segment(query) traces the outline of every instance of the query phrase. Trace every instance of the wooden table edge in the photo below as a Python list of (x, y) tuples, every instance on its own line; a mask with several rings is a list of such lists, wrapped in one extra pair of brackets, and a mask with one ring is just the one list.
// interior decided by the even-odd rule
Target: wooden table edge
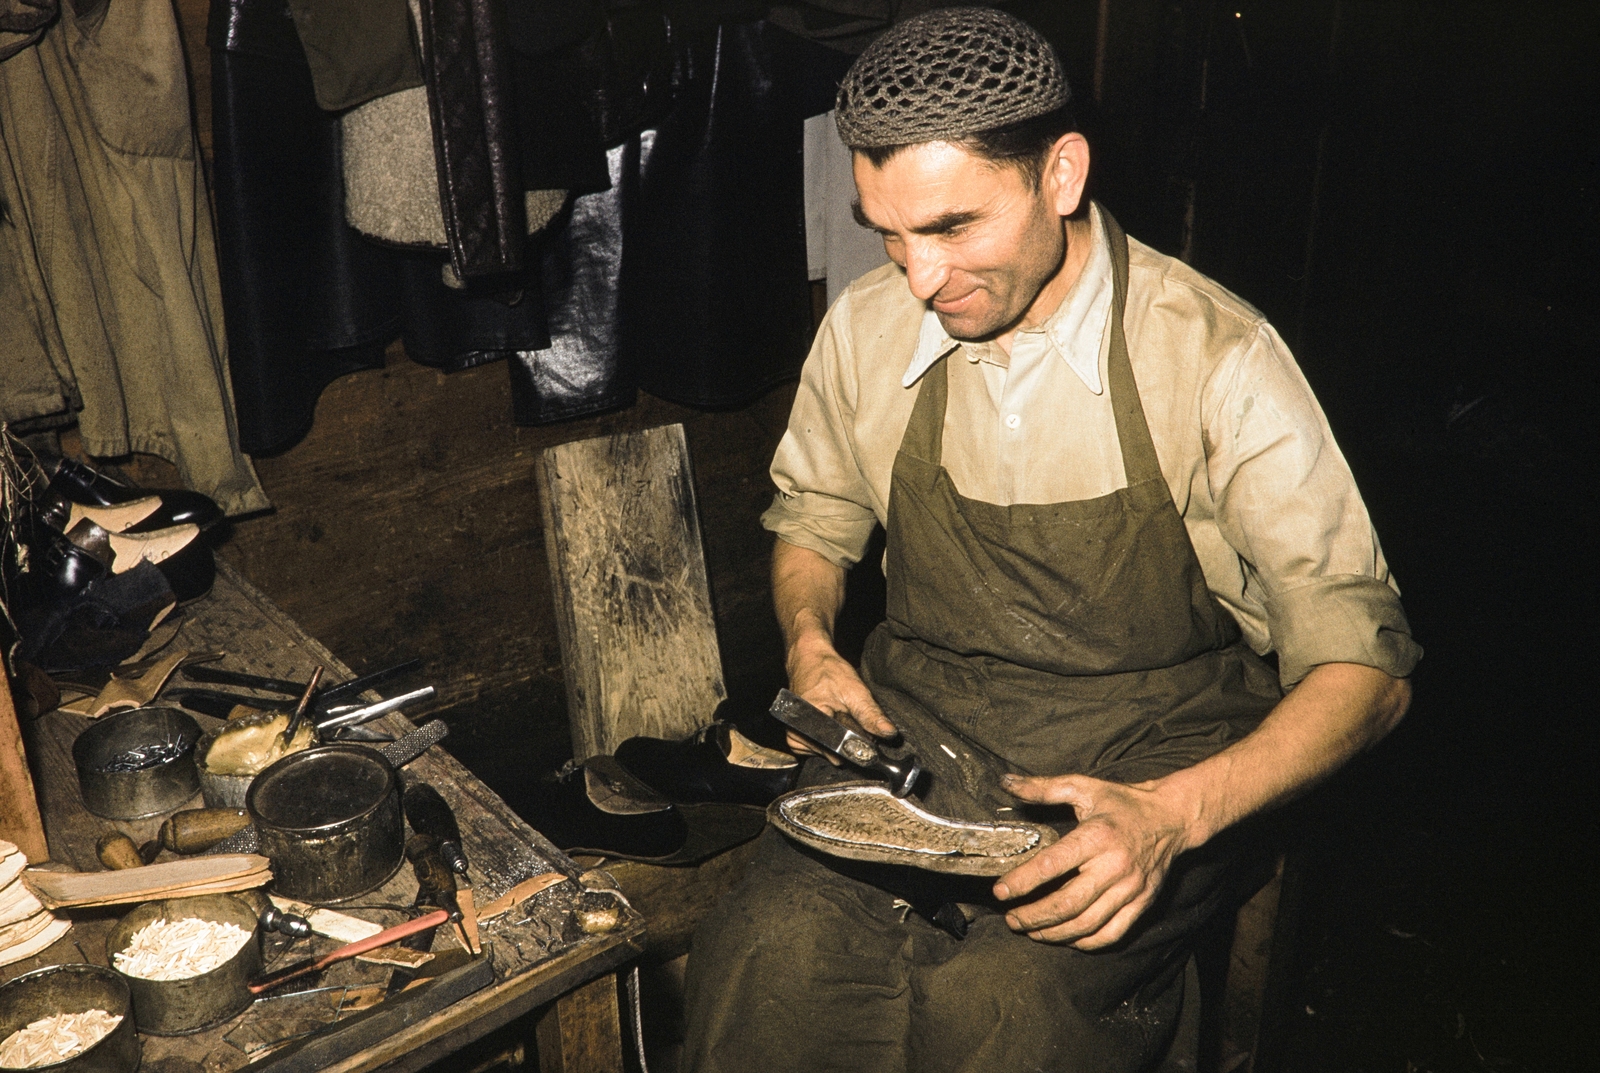
[(323, 1073), (369, 1073), (380, 1068), (386, 1073), (408, 1073), (425, 1067), (537, 1007), (553, 1002), (575, 987), (614, 971), (644, 954), (644, 927), (641, 923), (624, 934), (609, 935), (604, 945), (572, 950), (527, 973), (500, 982), (463, 999), (390, 1037), (384, 1044), (324, 1068)]

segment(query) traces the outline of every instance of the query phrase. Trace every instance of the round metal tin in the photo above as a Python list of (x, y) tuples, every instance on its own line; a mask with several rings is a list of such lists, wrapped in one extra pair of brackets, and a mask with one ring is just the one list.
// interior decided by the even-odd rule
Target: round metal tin
[[(85, 805), (96, 815), (112, 819), (140, 819), (172, 810), (194, 796), (200, 786), (194, 756), (201, 733), (198, 723), (186, 713), (167, 707), (142, 707), (105, 716), (78, 734), (71, 748)], [(107, 770), (110, 766), (133, 750), (181, 742), (184, 748), (177, 755), (142, 769), (129, 771)]]
[(0, 985), (0, 1040), (37, 1020), (58, 1013), (78, 1013), (97, 1008), (123, 1018), (120, 1024), (104, 1037), (75, 1056), (59, 1062), (31, 1068), (56, 1073), (134, 1073), (140, 1063), (141, 1049), (136, 1033), (129, 986), (119, 974), (100, 966), (85, 964), (59, 964), (37, 969)]
[(246, 1009), (254, 999), (247, 986), (263, 967), (259, 921), (251, 905), (230, 893), (170, 899), (142, 904), (120, 920), (107, 937), (106, 954), (114, 966), (116, 954), (128, 947), (137, 931), (158, 919), (175, 920), (197, 918), (220, 923), (231, 923), (251, 933), (251, 938), (227, 962), (208, 972), (180, 980), (150, 980), (119, 973), (131, 993), (134, 1013), (139, 1031), (162, 1036), (187, 1035), (226, 1021)]
[(397, 772), (380, 753), (361, 745), (331, 743), (287, 756), (256, 775), (246, 796), (246, 806), (257, 829), (262, 853), (272, 859), (275, 891), (308, 902), (336, 902), (359, 896), (385, 883), (403, 861), (404, 825)]

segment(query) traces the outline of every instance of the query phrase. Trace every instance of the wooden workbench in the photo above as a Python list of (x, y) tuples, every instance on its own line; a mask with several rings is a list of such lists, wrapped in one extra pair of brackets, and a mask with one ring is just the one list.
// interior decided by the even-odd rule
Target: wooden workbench
[[(553, 871), (571, 877), (483, 927), (482, 942), (493, 980), (435, 1012), (414, 1012), (424, 1002), (389, 999), (358, 1013), (347, 997), (361, 995), (370, 1001), (391, 970), (352, 960), (283, 989), (296, 997), (266, 997), (224, 1025), (186, 1037), (145, 1037), (142, 1070), (158, 1073), (230, 1073), (247, 1065), (260, 1070), (313, 1068), (352, 1073), (418, 1070), (535, 1007), (548, 1006), (538, 1030), (542, 1070), (621, 1070), (614, 971), (643, 952), (644, 921), (628, 909), (616, 929), (592, 936), (578, 930), (571, 911), (580, 889), (580, 868), (510, 810), (499, 797), (439, 747), (405, 766), (406, 777), (432, 783), (451, 805), (462, 828), (475, 904), (483, 906), (525, 878)], [(188, 608), (185, 623), (170, 650), (226, 652), (216, 666), (302, 682), (319, 663), (333, 682), (349, 679), (353, 673), (221, 561), (213, 593)], [(28, 744), (53, 861), (85, 871), (100, 870), (94, 842), (109, 829), (121, 829), (141, 844), (154, 835), (162, 818), (125, 822), (103, 820), (86, 812), (69, 752), (72, 740), (91, 720), (56, 711), (31, 726)], [(127, 906), (116, 910), (64, 911), (75, 923), (66, 937), (38, 956), (0, 969), (0, 981), (51, 963), (87, 961), (106, 965), (105, 936)], [(403, 919), (393, 907), (410, 905), (417, 891), (411, 869), (403, 866), (384, 886), (340, 910), (387, 925)], [(459, 991), (488, 979), (481, 964), (470, 964), (448, 929), (440, 928), (434, 944), (437, 995)], [(318, 937), (295, 944), (274, 935), (266, 947), (270, 967), (334, 948), (333, 941)], [(413, 728), (405, 717), (394, 713), (368, 725), (398, 736)], [(203, 731), (218, 722), (197, 714)], [(179, 807), (201, 807), (199, 796)]]

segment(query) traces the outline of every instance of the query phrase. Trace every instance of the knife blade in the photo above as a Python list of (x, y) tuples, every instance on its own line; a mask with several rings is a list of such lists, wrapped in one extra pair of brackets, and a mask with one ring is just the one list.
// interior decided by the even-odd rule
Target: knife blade
[(915, 756), (909, 755), (903, 760), (892, 760), (884, 756), (873, 739), (847, 715), (839, 717), (831, 716), (785, 688), (780, 690), (769, 711), (780, 722), (833, 755), (888, 781), (895, 796), (903, 797), (910, 793), (921, 773), (921, 768)]

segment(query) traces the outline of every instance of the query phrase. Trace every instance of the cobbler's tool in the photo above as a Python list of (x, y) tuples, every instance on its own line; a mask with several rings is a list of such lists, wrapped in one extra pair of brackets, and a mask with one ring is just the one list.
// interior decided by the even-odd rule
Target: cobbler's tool
[(250, 823), (248, 812), (242, 808), (221, 808), (187, 809), (176, 812), (161, 824), (157, 837), (161, 846), (175, 853), (188, 855), (203, 852), (219, 842), (237, 833)]
[(114, 831), (101, 836), (96, 845), (97, 857), (106, 868), (116, 870), (141, 867), (149, 863), (141, 854), (138, 847), (128, 835)]
[(238, 686), (296, 697), (300, 696), (306, 689), (306, 684), (206, 666), (184, 666), (180, 673), (189, 681)]
[(265, 910), (261, 913), (259, 918), (262, 929), (266, 931), (275, 931), (294, 938), (306, 938), (313, 934), (313, 927), (306, 917), (296, 914), (285, 912), (269, 902)]
[(411, 703), (432, 698), (437, 694), (434, 686), (426, 686), (407, 693), (371, 704), (332, 713), (315, 723), (319, 736), (326, 736), (339, 729), (355, 726), (367, 722), (391, 711), (397, 710)]
[(360, 676), (341, 684), (324, 689), (316, 699), (316, 708), (321, 711), (326, 711), (331, 707), (347, 699), (355, 697), (375, 685), (390, 678), (421, 669), (421, 659), (413, 658), (399, 664)]
[(406, 817), (415, 832), (432, 836), (438, 840), (440, 854), (445, 864), (456, 874), (465, 875), (468, 870), (468, 863), (463, 850), (459, 826), (452, 810), (435, 788), (425, 783), (416, 783), (408, 786), (404, 793), (403, 802)]
[(439, 926), (449, 920), (449, 913), (442, 908), (378, 933), (368, 938), (348, 944), (318, 958), (308, 959), (263, 977), (248, 986), (251, 994), (260, 994), (298, 977), (321, 970), (337, 962), (346, 960), (417, 933)]
[(324, 668), (320, 665), (315, 668), (305, 689), (282, 735), (282, 742), (286, 748), (293, 740), (304, 718), (322, 677)]
[(915, 756), (908, 755), (904, 760), (892, 760), (884, 756), (873, 738), (847, 715), (831, 716), (787, 689), (780, 690), (769, 712), (782, 723), (835, 756), (887, 780), (895, 797), (903, 797), (911, 792), (922, 770)]
[(207, 689), (181, 687), (164, 690), (163, 699), (175, 701), (186, 709), (226, 720), (236, 707), (242, 706), (259, 710), (269, 710), (277, 703), (272, 699)]
[(446, 864), (439, 850), (439, 840), (432, 835), (416, 833), (405, 843), (405, 855), (410, 860), (420, 888), (415, 903), (418, 907), (433, 906), (446, 910), (451, 921), (458, 922), (463, 919), (463, 913), (458, 901), (455, 875)]

